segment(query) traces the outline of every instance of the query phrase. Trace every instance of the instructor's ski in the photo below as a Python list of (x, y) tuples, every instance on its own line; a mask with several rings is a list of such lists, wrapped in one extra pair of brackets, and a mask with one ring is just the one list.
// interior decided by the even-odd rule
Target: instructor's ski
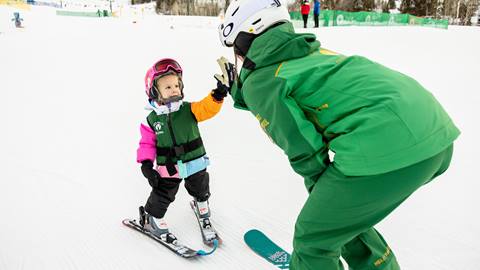
[(126, 226), (145, 235), (166, 247), (176, 254), (184, 258), (191, 258), (199, 256), (204, 256), (212, 254), (218, 246), (218, 242), (213, 244), (213, 249), (208, 252), (201, 250), (195, 250), (186, 246), (182, 244), (177, 240), (171, 241), (165, 240), (160, 238), (148, 231), (143, 228), (136, 220), (129, 219), (125, 219), (121, 222)]
[(253, 228), (244, 234), (244, 240), (247, 245), (256, 253), (263, 258), (280, 269), (288, 269), (291, 255), (285, 251), (272, 241), (266, 235), (260, 231)]

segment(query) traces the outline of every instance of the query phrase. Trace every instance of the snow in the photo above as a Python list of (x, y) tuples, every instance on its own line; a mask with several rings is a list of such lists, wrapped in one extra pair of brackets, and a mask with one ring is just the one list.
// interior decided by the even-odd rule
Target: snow
[[(216, 85), (212, 75), (219, 72), (215, 59), (223, 55), (233, 60), (231, 49), (220, 47), (216, 30), (218, 18), (152, 16), (116, 18), (87, 18), (56, 16), (53, 8), (33, 7), (31, 11), (21, 11), (25, 29), (15, 29), (11, 20), (14, 9), (0, 5), (0, 150), (0, 269), (10, 270), (21, 269), (190, 269), (274, 269), (248, 249), (243, 242), (243, 233), (252, 228), (259, 228), (290, 252), (296, 217), (307, 197), (301, 178), (293, 172), (282, 152), (263, 134), (252, 114), (232, 109), (232, 101), (228, 99), (217, 117), (200, 125), (205, 145), (212, 162), (210, 169), (212, 221), (223, 236), (224, 244), (215, 255), (190, 261), (178, 257), (156, 243), (121, 225), (122, 218), (136, 217), (138, 206), (145, 202), (150, 190), (134, 159), (139, 137), (139, 123), (145, 115), (143, 81), (145, 70), (156, 60), (163, 57), (174, 57), (183, 64), (186, 100), (200, 100)], [(476, 176), (480, 131), (478, 126), (479, 104), (480, 27), (451, 27), (447, 30), (416, 27), (345, 27), (298, 30), (315, 32), (325, 48), (349, 55), (362, 55), (416, 78), (437, 97), (462, 131), (461, 137), (456, 141), (453, 162), (448, 172), (420, 190), (377, 226), (391, 246), (404, 270), (478, 269), (480, 254), (479, 182)], [(166, 217), (172, 231), (192, 247), (205, 249), (188, 203), (190, 197), (182, 186)]]

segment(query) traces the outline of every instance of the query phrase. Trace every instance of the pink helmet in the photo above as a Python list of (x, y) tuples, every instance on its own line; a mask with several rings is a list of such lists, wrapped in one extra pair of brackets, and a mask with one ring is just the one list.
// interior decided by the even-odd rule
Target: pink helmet
[[(173, 59), (168, 58), (164, 58), (156, 62), (152, 67), (148, 69), (145, 78), (145, 90), (147, 95), (149, 99), (153, 99), (154, 100), (158, 98), (158, 91), (155, 85), (155, 80), (163, 76), (170, 74), (177, 74), (181, 80), (183, 70), (178, 62)], [(181, 82), (182, 87), (183, 88), (183, 83)], [(182, 97), (183, 95), (183, 90), (182, 91)]]

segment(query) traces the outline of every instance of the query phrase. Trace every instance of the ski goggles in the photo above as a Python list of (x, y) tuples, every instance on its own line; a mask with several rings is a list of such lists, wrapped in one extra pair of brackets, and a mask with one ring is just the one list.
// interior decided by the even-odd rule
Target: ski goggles
[(174, 60), (169, 58), (166, 58), (159, 61), (154, 65), (155, 77), (158, 75), (160, 75), (169, 71), (170, 70), (171, 70), (181, 75), (183, 71), (181, 67), (178, 62)]

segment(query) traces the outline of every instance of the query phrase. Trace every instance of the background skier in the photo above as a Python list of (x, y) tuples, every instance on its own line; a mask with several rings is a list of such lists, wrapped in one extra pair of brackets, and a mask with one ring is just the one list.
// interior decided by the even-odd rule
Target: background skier
[(320, 0), (314, 0), (314, 7), (313, 11), (314, 19), (314, 27), (317, 28), (319, 27), (319, 16), (320, 12), (321, 4)]
[(10, 19), (13, 21), (14, 21), (16, 29), (17, 28), (23, 28), (22, 24), (23, 18), (20, 17), (20, 13), (18, 12), (14, 12), (14, 18)]
[(308, 18), (310, 11), (310, 4), (308, 0), (304, 0), (301, 6), (301, 12), (304, 24), (304, 28), (307, 28)]

